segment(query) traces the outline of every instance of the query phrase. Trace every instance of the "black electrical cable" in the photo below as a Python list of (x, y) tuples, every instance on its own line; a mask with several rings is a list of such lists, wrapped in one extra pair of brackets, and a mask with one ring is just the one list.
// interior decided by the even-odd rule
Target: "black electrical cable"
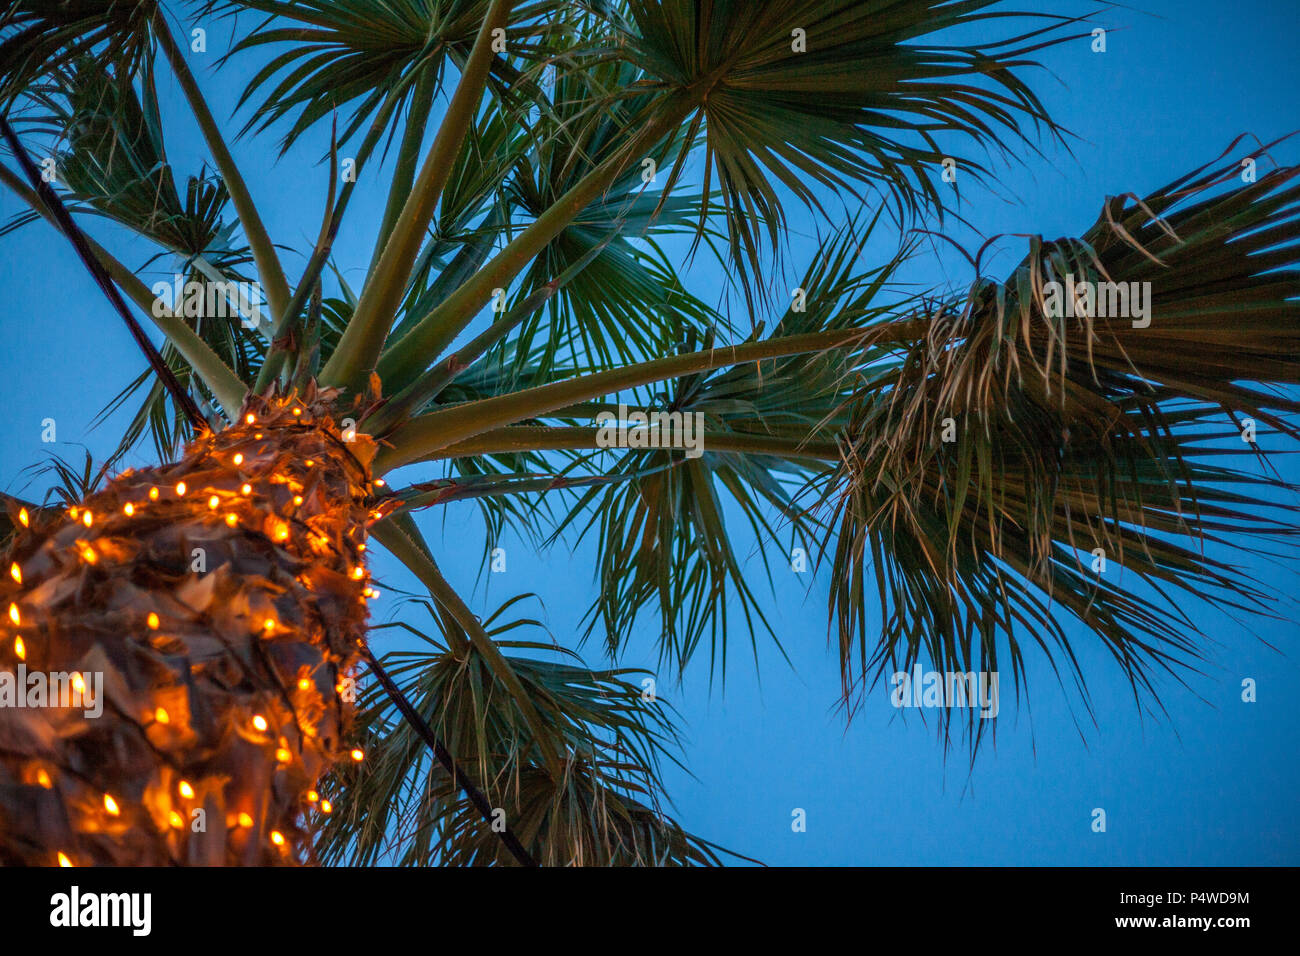
[[(420, 735), (452, 778), (453, 784), (463, 790), (470, 801), (479, 811), (487, 823), (492, 821), (493, 809), (490, 803), (458, 766), (424, 719), (416, 710), (378, 662), (367, 646), (363, 651), (368, 665), (385, 691), (406, 720)], [(522, 866), (535, 867), (539, 865), (515, 836), (507, 825), (499, 834), (504, 845)]]

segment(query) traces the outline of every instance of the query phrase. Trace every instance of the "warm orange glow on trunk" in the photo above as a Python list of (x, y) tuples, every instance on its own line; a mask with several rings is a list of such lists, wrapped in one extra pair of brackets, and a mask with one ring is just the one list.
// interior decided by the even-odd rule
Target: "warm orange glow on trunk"
[(314, 788), (323, 772), (336, 763), (352, 764), (357, 751), (349, 737), (353, 706), (337, 690), (356, 661), (366, 622), (364, 539), (374, 505), (368, 469), (376, 447), (364, 434), (345, 442), (328, 409), (333, 393), (300, 401), (260, 403), (228, 431), (200, 436), (173, 465), (127, 473), (77, 506), (82, 517), (32, 515), (3, 561), (22, 571), (0, 579), (0, 606), (11, 609), (0, 635), (0, 862), (45, 865), (289, 864), (310, 861), (313, 830), (322, 814)]

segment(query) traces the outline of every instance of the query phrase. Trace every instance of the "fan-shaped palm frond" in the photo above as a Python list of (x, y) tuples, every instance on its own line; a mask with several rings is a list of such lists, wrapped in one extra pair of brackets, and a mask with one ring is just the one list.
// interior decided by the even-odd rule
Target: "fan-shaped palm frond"
[(948, 205), (936, 181), (946, 159), (977, 177), (985, 171), (980, 159), (964, 154), (971, 146), (1000, 152), (1037, 130), (1060, 134), (1020, 72), (1035, 65), (1028, 57), (1039, 48), (1065, 39), (1066, 17), (1041, 17), (1033, 29), (991, 45), (943, 45), (931, 39), (937, 32), (1013, 15), (993, 9), (994, 0), (964, 3), (933, 0), (881, 3), (852, 0), (777, 0), (758, 4), (743, 0), (630, 0), (621, 38), (623, 54), (645, 72), (664, 96), (683, 99), (690, 109), (687, 150), (702, 136), (705, 150), (704, 196), (717, 180), (734, 258), (743, 275), (760, 275), (758, 222), (765, 223), (768, 240), (776, 246), (786, 221), (780, 190), (787, 190), (810, 207), (819, 208), (818, 185), (851, 193), (855, 185), (877, 186), (902, 214)]
[(143, 69), (139, 96), (130, 76), (117, 76), (86, 57), (59, 71), (31, 90), (32, 107), (24, 115), (26, 126), (47, 132), (68, 146), (57, 155), (59, 177), (74, 199), (93, 212), (140, 231), (155, 242), (183, 257), (206, 256), (212, 264), (236, 266), (250, 260), (247, 249), (229, 249), (230, 231), (222, 220), (229, 197), (219, 179), (192, 175), (182, 198), (166, 154), (152, 69)]
[[(244, 128), (263, 128), (296, 114), (281, 141), (285, 151), (314, 123), (349, 104), (355, 104), (339, 138), (346, 143), (375, 113), (388, 96), (407, 101), (423, 76), (432, 90), (439, 87), (448, 66), (463, 67), (491, 0), (401, 0), (397, 3), (366, 0), (247, 0), (229, 7), (266, 13), (264, 22), (237, 43), (232, 54), (281, 44), (285, 47), (255, 73), (241, 96), (240, 106), (274, 82)], [(551, 34), (570, 6), (555, 0), (530, 0), (515, 5), (506, 32), (506, 46), (512, 58), (529, 59), (543, 54), (542, 39)], [(503, 57), (494, 62), (492, 75), (497, 91), (521, 95), (521, 72)]]
[[(24, 122), (30, 131), (50, 134), (67, 147), (57, 153), (56, 167), (74, 207), (130, 227), (174, 256), (181, 290), (203, 286), (205, 295), (176, 298), (176, 312), (239, 378), (250, 381), (261, 361), (261, 341), (253, 328), (260, 318), (255, 301), (239, 293), (253, 280), (242, 272), (253, 257), (224, 218), (229, 198), (219, 178), (190, 176), (183, 197), (177, 190), (175, 176), (167, 158), (152, 66), (146, 63), (140, 71), (139, 93), (130, 77), (117, 77), (86, 56), (58, 69), (32, 88)], [(148, 432), (161, 459), (171, 459), (192, 435), (191, 422), (158, 382), (151, 382), (144, 401), (125, 431), (115, 459)], [(166, 342), (161, 354), (178, 378), (211, 405), (217, 400), (199, 379), (192, 382), (188, 365), (174, 346)], [(99, 415), (101, 421), (152, 378), (148, 371), (128, 385)], [(210, 282), (230, 285), (216, 299), (205, 294)], [(161, 283), (176, 294), (174, 282)]]

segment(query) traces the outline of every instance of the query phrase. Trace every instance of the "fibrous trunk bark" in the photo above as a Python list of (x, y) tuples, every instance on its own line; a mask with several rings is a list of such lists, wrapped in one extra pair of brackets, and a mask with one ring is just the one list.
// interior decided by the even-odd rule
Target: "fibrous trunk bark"
[(313, 831), (329, 808), (314, 789), (323, 771), (365, 757), (349, 743), (353, 668), (364, 640), (369, 586), (363, 562), (367, 524), (376, 514), (369, 468), (376, 447), (368, 437), (341, 430), (330, 412), (335, 395), (323, 393), (251, 404), (225, 432), (200, 434), (176, 464), (124, 473), (68, 511), (14, 515), (22, 527), (3, 564), (0, 592), (0, 863), (46, 865), (290, 864), (311, 862)]

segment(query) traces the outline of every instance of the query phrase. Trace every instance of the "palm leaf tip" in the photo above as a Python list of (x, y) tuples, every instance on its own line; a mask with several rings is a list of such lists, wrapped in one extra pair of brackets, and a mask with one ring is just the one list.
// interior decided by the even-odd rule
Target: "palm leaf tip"
[[(1008, 661), (1019, 693), (1023, 679), (1022, 645), (1032, 639), (1088, 699), (1078, 654), (1052, 608), (1062, 608), (1100, 639), (1140, 696), (1162, 671), (1175, 677), (1202, 656), (1204, 633), (1179, 604), (1199, 596), (1225, 612), (1271, 613), (1277, 595), (1231, 561), (1231, 554), (1294, 546), (1295, 487), (1258, 458), (1299, 438), (1294, 386), (1300, 383), (1300, 214), (1296, 167), (1281, 168), (1243, 184), (1236, 159), (1197, 170), (1149, 196), (1108, 199), (1096, 224), (1078, 239), (1030, 243), (1030, 254), (1004, 283), (979, 279), (965, 296), (926, 313), (926, 333), (902, 348), (903, 362), (865, 380), (843, 439), (844, 462), (822, 488), (836, 528), (825, 544), (834, 566), (830, 613), (837, 623), (846, 699), (927, 657), (939, 671), (996, 670)], [(1052, 282), (1149, 284), (1149, 314), (1055, 314)], [(878, 638), (868, 638), (867, 589), (873, 577), (883, 610)], [(985, 729), (974, 716), (967, 729), (975, 742)], [(1248, 417), (1259, 427), (1249, 443)]]

